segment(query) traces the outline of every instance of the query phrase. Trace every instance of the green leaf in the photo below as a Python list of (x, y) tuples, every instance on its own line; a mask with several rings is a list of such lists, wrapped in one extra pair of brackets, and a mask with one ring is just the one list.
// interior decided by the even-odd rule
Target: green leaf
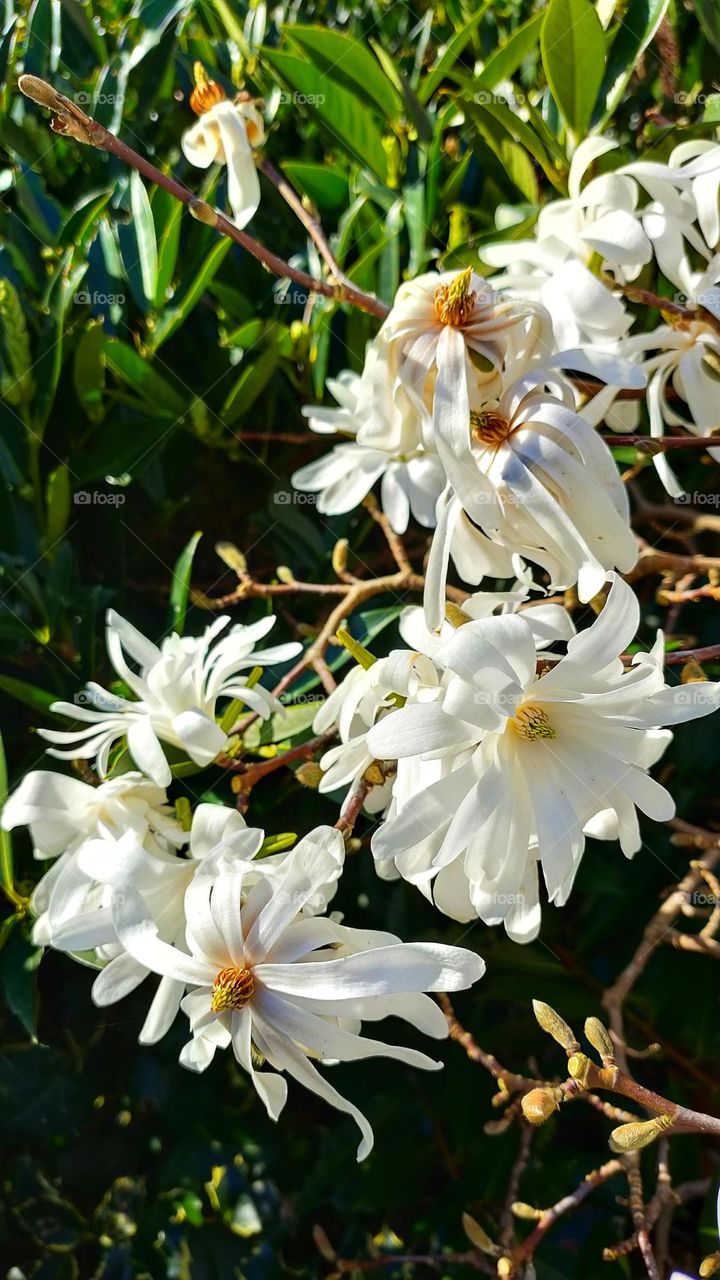
[(178, 256), (183, 209), (182, 204), (161, 187), (156, 187), (152, 197), (152, 211), (156, 229), (158, 265), (154, 304), (158, 309), (165, 305), (168, 292), (174, 280)]
[(78, 399), (84, 411), (92, 423), (102, 422), (104, 415), (104, 406), (103, 402), (104, 380), (103, 347), (104, 343), (103, 320), (91, 320), (80, 336), (75, 352), (73, 370), (73, 377)]
[(139, 264), (144, 295), (150, 305), (154, 303), (157, 291), (158, 269), (158, 256), (154, 222), (152, 210), (145, 186), (138, 172), (133, 170), (130, 179), (131, 208), (135, 235), (137, 242)]
[(114, 191), (112, 187), (104, 191), (91, 193), (83, 197), (60, 229), (57, 240), (58, 246), (63, 248), (74, 245), (82, 248), (90, 237), (90, 232), (95, 233), (99, 216), (107, 205)]
[[(8, 896), (12, 897), (14, 890), (14, 868), (12, 839), (10, 831), (0, 830), (0, 878), (4, 887), (8, 892)], [(3, 739), (0, 733), (0, 813), (4, 807), (9, 791), (9, 785), (6, 758)]]
[(71, 484), (67, 464), (60, 464), (49, 473), (46, 486), (46, 497), (47, 519), (46, 542), (47, 554), (51, 555), (63, 537), (69, 521), (71, 502)]
[(313, 201), (321, 212), (347, 207), (349, 195), (347, 174), (338, 166), (330, 164), (319, 164), (296, 161), (283, 161), (281, 167), (291, 182)]
[(335, 83), (305, 60), (273, 49), (262, 48), (263, 59), (296, 94), (296, 104), (317, 116), (336, 143), (340, 143), (347, 148), (355, 160), (366, 166), (382, 180), (386, 178), (386, 165), (381, 133), (368, 110), (364, 108), (356, 94)]
[(418, 89), (418, 98), (421, 104), (425, 105), (456, 63), (484, 17), (492, 5), (492, 0), (487, 0), (463, 27), (450, 39), (431, 70)]
[(56, 695), (50, 693), (28, 682), (17, 678), (4, 675), (0, 675), (0, 690), (45, 716), (53, 702), (57, 701)]
[[(607, 123), (622, 100), (627, 85), (643, 52), (651, 41), (668, 9), (669, 0), (630, 0), (617, 29), (608, 56), (607, 65), (598, 96), (596, 125), (601, 128)], [(719, 32), (720, 24), (716, 0), (710, 0)], [(696, 7), (700, 11), (702, 0)]]
[(548, 83), (558, 108), (570, 129), (579, 137), (586, 131), (603, 79), (605, 63), (605, 38), (600, 20), (590, 0), (551, 0), (546, 10), (541, 36), (542, 59)]
[(717, 0), (695, 0), (694, 9), (704, 33), (715, 49), (720, 53), (720, 8), (718, 8)]
[(318, 26), (286, 25), (281, 28), (286, 38), (308, 56), (313, 65), (335, 81), (343, 84), (377, 110), (389, 121), (393, 121), (402, 109), (402, 98), (370, 52), (358, 40), (330, 28)]
[(183, 415), (189, 407), (186, 399), (160, 374), (154, 369), (150, 361), (145, 359), (132, 347), (118, 339), (110, 338), (104, 344), (104, 357), (106, 365), (118, 378), (125, 382), (156, 412), (173, 418)]
[(490, 56), (477, 79), (476, 84), (478, 89), (493, 89), (503, 81), (512, 77), (525, 59), (533, 51), (539, 40), (544, 16), (544, 11), (540, 10), (524, 23)]
[(183, 635), (189, 597), (193, 560), (197, 546), (203, 533), (199, 531), (193, 534), (178, 558), (174, 567), (170, 595), (170, 612), (169, 625), (177, 634)]
[(219, 269), (233, 243), (229, 238), (222, 237), (217, 239), (206, 256), (201, 267), (193, 279), (185, 283), (176, 296), (171, 306), (167, 306), (148, 336), (148, 347), (156, 352), (183, 323), (203, 295)]
[(27, 940), (20, 929), (15, 929), (0, 953), (0, 983), (7, 1006), (20, 1022), (30, 1038), (36, 1041), (36, 979), (37, 961), (40, 954)]
[(279, 363), (280, 354), (277, 346), (273, 345), (262, 352), (254, 362), (243, 365), (238, 379), (226, 398), (220, 412), (220, 417), (227, 425), (231, 425), (239, 418), (248, 411), (270, 381)]

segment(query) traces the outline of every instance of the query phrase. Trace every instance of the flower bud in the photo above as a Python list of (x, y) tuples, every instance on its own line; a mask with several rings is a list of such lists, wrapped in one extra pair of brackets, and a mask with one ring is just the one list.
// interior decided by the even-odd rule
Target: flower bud
[(322, 780), (323, 772), (319, 764), (313, 761), (307, 761), (300, 765), (295, 772), (295, 779), (303, 786), (309, 789), (316, 790)]
[(538, 1221), (543, 1215), (543, 1211), (523, 1202), (514, 1202), (512, 1205), (512, 1212), (514, 1216), (522, 1220), (531, 1221)]
[(554, 1112), (558, 1109), (563, 1096), (562, 1091), (552, 1087), (541, 1087), (529, 1091), (523, 1098), (521, 1103), (523, 1114), (528, 1121), (534, 1125), (540, 1125), (546, 1122)]
[(492, 1256), (498, 1253), (497, 1247), (474, 1217), (465, 1212), (462, 1216), (462, 1224), (465, 1232), (468, 1238), (474, 1246), (482, 1252)]
[(580, 1088), (588, 1088), (588, 1075), (593, 1066), (593, 1064), (586, 1054), (580, 1053), (576, 1053), (571, 1055), (568, 1061), (568, 1070), (570, 1075)]
[(662, 1115), (645, 1122), (631, 1122), (620, 1126), (611, 1132), (610, 1139), (610, 1148), (617, 1153), (626, 1153), (639, 1150), (651, 1144), (665, 1130), (672, 1125), (674, 1117), (670, 1115)]
[(720, 1270), (720, 1251), (706, 1257), (701, 1263), (699, 1269), (699, 1274), (702, 1280), (713, 1275)]
[(331, 562), (333, 570), (337, 576), (342, 576), (345, 572), (347, 568), (349, 544), (348, 540), (343, 538), (336, 542), (333, 549)]
[(591, 1017), (586, 1020), (584, 1027), (585, 1036), (591, 1045), (596, 1049), (604, 1063), (614, 1061), (615, 1052), (613, 1042), (607, 1029), (597, 1017)]
[(369, 669), (377, 660), (375, 656), (363, 645), (351, 635), (347, 627), (343, 627), (336, 632), (335, 640), (350, 653), (351, 657), (364, 669)]
[(533, 1010), (540, 1027), (565, 1049), (567, 1053), (571, 1054), (580, 1047), (572, 1029), (568, 1025), (552, 1007), (540, 1001), (533, 1000)]

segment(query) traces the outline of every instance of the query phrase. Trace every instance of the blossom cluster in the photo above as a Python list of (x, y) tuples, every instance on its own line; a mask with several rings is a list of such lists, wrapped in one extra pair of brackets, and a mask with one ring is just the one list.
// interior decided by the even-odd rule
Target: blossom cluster
[[(549, 202), (539, 213), (533, 239), (506, 238), (480, 250), (486, 268), (502, 268), (487, 281), (471, 269), (427, 274), (400, 286), (389, 315), (367, 351), (362, 374), (344, 373), (328, 385), (340, 408), (305, 409), (312, 430), (352, 438), (293, 474), (295, 487), (318, 493), (318, 510), (329, 515), (351, 511), (379, 479), (383, 507), (395, 532), (403, 534), (411, 514), (425, 528), (435, 529), (429, 560), (425, 606), (430, 627), (441, 625), (449, 559), (464, 583), (477, 586), (485, 575), (530, 581), (538, 566), (554, 590), (576, 585), (582, 602), (597, 594), (608, 570), (630, 571), (638, 553), (629, 527), (627, 497), (611, 455), (595, 428), (602, 421), (624, 432), (639, 426), (642, 401), (646, 401), (651, 437), (678, 426), (701, 436), (717, 429), (717, 383), (720, 355), (720, 144), (696, 140), (678, 145), (666, 164), (639, 161), (587, 178), (593, 165), (610, 163), (619, 150), (610, 139), (591, 137), (577, 147), (570, 166), (568, 198)], [(676, 289), (664, 322), (648, 333), (632, 316), (624, 289), (651, 267), (664, 290)], [(662, 481), (673, 497), (683, 490), (661, 450), (653, 458)], [(592, 394), (570, 374), (589, 375), (598, 389)]]
[[(146, 983), (151, 992), (139, 1040), (155, 1044), (183, 1014), (190, 1030), (179, 1061), (195, 1072), (209, 1068), (217, 1049), (230, 1048), (273, 1119), (284, 1109), (288, 1075), (357, 1121), (362, 1159), (373, 1144), (369, 1123), (316, 1066), (382, 1055), (425, 1070), (442, 1065), (422, 1052), (368, 1036), (362, 1026), (394, 1015), (433, 1039), (447, 1035), (446, 1019), (430, 993), (466, 989), (482, 976), (484, 964), (473, 950), (351, 927), (330, 907), (345, 865), (344, 815), (360, 801), (375, 820), (371, 848), (380, 881), (404, 878), (453, 921), (503, 924), (511, 939), (528, 943), (541, 929), (541, 898), (561, 907), (569, 897), (588, 837), (617, 843), (628, 858), (642, 848), (638, 812), (658, 822), (673, 817), (673, 797), (649, 773), (671, 739), (671, 726), (718, 709), (720, 685), (701, 678), (673, 687), (665, 681), (663, 635), (647, 653), (636, 648), (640, 606), (625, 578), (638, 557), (625, 488), (597, 424), (633, 425), (645, 393), (653, 435), (669, 424), (704, 433), (714, 424), (718, 324), (720, 145), (697, 141), (678, 147), (667, 165), (635, 162), (588, 178), (590, 167), (612, 156), (616, 144), (594, 137), (576, 148), (567, 196), (542, 210), (533, 240), (504, 239), (482, 250), (485, 264), (502, 270), (490, 283), (471, 269), (428, 273), (403, 284), (358, 373), (345, 372), (328, 384), (339, 407), (305, 409), (313, 431), (348, 438), (293, 475), (296, 487), (319, 493), (319, 510), (329, 515), (351, 511), (379, 480), (384, 511), (398, 535), (414, 520), (432, 533), (422, 606), (405, 609), (398, 625), (403, 646), (378, 659), (355, 643), (359, 662), (319, 707), (313, 730), (336, 739), (321, 758), (320, 792), (344, 796), (339, 823), (296, 836), (268, 835), (220, 802), (190, 804), (186, 779), (204, 768), (232, 769), (244, 751), (243, 722), (284, 716), (284, 703), (262, 681), (266, 669), (298, 659), (302, 646), (294, 641), (259, 648), (276, 623), (271, 615), (245, 625), (220, 617), (198, 637), (171, 635), (157, 645), (111, 609), (105, 646), (119, 681), (111, 691), (92, 683), (75, 700), (52, 705), (76, 727), (39, 730), (56, 760), (75, 762), (75, 774), (35, 769), (23, 779), (2, 810), (3, 828), (28, 827), (36, 858), (52, 863), (33, 891), (34, 940), (97, 970), (91, 995), (98, 1006), (111, 1005)], [(262, 118), (250, 100), (230, 101), (199, 69), (193, 100), (200, 119), (182, 143), (193, 164), (226, 163), (236, 225), (247, 223), (260, 199), (252, 147), (263, 141)], [(652, 263), (689, 305), (651, 333), (637, 332), (622, 290)], [(596, 611), (592, 623), (577, 631), (566, 608), (547, 593), (572, 587)], [(449, 563), (471, 588), (488, 578), (511, 588), (469, 592), (460, 607), (446, 602)], [(589, 399), (571, 375), (580, 373), (600, 387)], [(672, 492), (680, 487), (660, 457), (657, 469)], [(176, 800), (169, 791), (180, 778), (186, 791)]]

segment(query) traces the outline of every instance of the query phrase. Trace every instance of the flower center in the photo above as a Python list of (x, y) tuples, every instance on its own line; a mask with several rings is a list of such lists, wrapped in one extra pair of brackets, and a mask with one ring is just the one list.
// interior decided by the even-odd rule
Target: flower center
[(241, 1010), (251, 999), (254, 992), (254, 976), (250, 969), (231, 966), (223, 969), (218, 973), (213, 984), (212, 992), (211, 1007), (212, 1012), (217, 1013), (227, 1010)]
[(195, 87), (190, 97), (189, 104), (194, 113), (200, 116), (225, 99), (226, 95), (222, 87), (217, 83), (209, 78), (202, 63), (196, 60), (193, 67)]
[(528, 703), (518, 708), (510, 723), (517, 734), (524, 739), (531, 742), (556, 739), (558, 735), (544, 709), (540, 705)]
[(472, 276), (472, 267), (468, 268), (453, 279), (451, 283), (441, 285), (435, 290), (434, 299), (437, 316), (441, 323), (455, 327), (460, 327), (468, 322), (472, 314), (477, 294), (469, 288)]
[(498, 412), (494, 410), (475, 411), (470, 410), (470, 427), (474, 439), (483, 444), (491, 446), (498, 446), (504, 442), (512, 432), (513, 428), (510, 421)]

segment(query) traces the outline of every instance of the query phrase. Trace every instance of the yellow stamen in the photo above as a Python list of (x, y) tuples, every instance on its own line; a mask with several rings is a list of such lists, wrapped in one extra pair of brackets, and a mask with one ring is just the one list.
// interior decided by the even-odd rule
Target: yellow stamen
[(472, 435), (478, 442), (491, 446), (498, 446), (504, 442), (511, 433), (513, 429), (509, 420), (498, 412), (494, 410), (470, 411), (470, 423)]
[(434, 300), (437, 315), (441, 323), (456, 327), (460, 327), (468, 322), (472, 314), (477, 294), (469, 288), (472, 276), (472, 267), (468, 268), (460, 273), (448, 284), (440, 285), (435, 291)]
[(510, 723), (512, 727), (519, 736), (528, 741), (547, 740), (556, 739), (558, 735), (553, 727), (545, 710), (537, 704), (526, 704), (518, 708)]
[(251, 999), (254, 992), (254, 979), (252, 971), (246, 968), (240, 968), (231, 966), (223, 969), (218, 973), (213, 984), (211, 1006), (212, 1012), (217, 1013), (227, 1010), (241, 1010)]
[(206, 70), (200, 61), (195, 61), (193, 69), (194, 73), (195, 87), (190, 97), (189, 104), (194, 113), (200, 116), (225, 99), (226, 95), (222, 87), (216, 82), (208, 77)]

